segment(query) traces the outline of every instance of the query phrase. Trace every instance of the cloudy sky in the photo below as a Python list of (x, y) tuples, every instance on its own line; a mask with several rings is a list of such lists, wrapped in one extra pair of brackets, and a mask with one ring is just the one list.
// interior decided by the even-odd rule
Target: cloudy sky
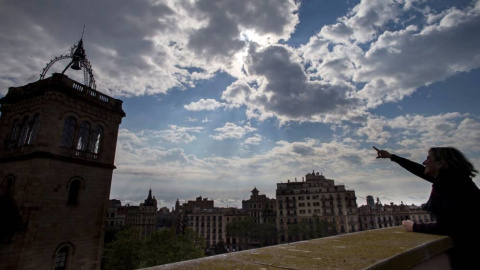
[[(422, 204), (430, 194), (430, 184), (414, 177), (388, 160), (377, 160), (373, 145), (422, 163), (430, 146), (454, 146), (465, 152), (478, 168), (480, 161), (480, 1), (446, 0), (350, 0), (346, 1), (320, 0), (289, 1), (285, 0), (138, 0), (73, 1), (69, 0), (0, 0), (0, 96), (4, 96), (9, 86), (18, 86), (37, 80), (43, 68), (54, 57), (65, 53), (79, 40), (85, 24), (84, 44), (97, 84), (97, 90), (123, 100), (127, 116), (120, 127), (111, 196), (124, 202), (137, 203), (144, 199), (151, 187), (161, 206), (171, 207), (177, 198), (182, 201), (201, 196), (215, 199), (217, 206), (241, 206), (241, 199), (248, 199), (254, 186), (269, 197), (275, 197), (276, 183), (301, 180), (304, 175), (314, 170), (356, 191), (358, 205), (365, 204), (366, 195), (378, 196), (383, 203)], [(61, 72), (68, 62), (57, 62), (50, 71)], [(68, 70), (66, 76), (82, 81), (81, 73)]]

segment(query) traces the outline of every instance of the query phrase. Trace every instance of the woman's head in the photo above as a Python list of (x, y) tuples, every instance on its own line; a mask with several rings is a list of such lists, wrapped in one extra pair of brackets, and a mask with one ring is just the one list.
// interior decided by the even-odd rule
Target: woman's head
[(473, 165), (465, 156), (462, 152), (452, 147), (434, 147), (429, 150), (427, 158), (424, 163), (425, 167), (425, 174), (430, 175), (435, 177), (441, 172), (451, 172), (456, 174), (468, 176), (473, 178), (478, 172), (478, 171)]

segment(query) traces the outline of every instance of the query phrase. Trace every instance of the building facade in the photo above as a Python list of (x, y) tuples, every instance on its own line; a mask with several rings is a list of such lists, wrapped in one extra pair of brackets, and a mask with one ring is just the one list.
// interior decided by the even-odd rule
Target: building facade
[(143, 238), (147, 237), (157, 229), (157, 202), (156, 198), (152, 194), (151, 188), (147, 197), (139, 206), (133, 206), (127, 205), (125, 208), (126, 212), (126, 216), (125, 225), (128, 227), (138, 228), (140, 232), (140, 236)]
[(358, 216), (360, 228), (362, 231), (396, 226), (400, 226), (403, 220), (411, 220), (417, 223), (427, 223), (432, 221), (430, 214), (425, 210), (418, 206), (412, 205), (404, 205), (402, 202), (399, 206), (392, 203), (383, 205), (378, 198), (375, 204), (372, 196), (367, 196), (367, 205), (361, 206), (358, 209)]
[(314, 235), (312, 232), (319, 229), (319, 223), (323, 222), (329, 224), (327, 229), (334, 234), (338, 233), (340, 234), (358, 231), (359, 229), (355, 190), (347, 190), (344, 185), (335, 185), (334, 180), (328, 179), (318, 173), (313, 172), (306, 175), (304, 179), (300, 182), (296, 182), (277, 183), (276, 195), (277, 207), (277, 228), (279, 231), (279, 243), (303, 240), (309, 238), (308, 234)]
[(99, 269), (102, 253), (105, 218), (111, 183), (119, 124), (125, 115), (121, 101), (105, 95), (62, 74), (53, 74), (53, 76), (21, 87), (10, 87), (6, 96), (1, 99), (0, 138), (2, 142), (0, 146), (0, 178), (2, 219), (13, 221), (5, 225), (8, 233), (2, 235), (0, 251), (0, 269)]
[(126, 217), (127, 212), (125, 207), (122, 207), (121, 201), (120, 200), (112, 199), (113, 200), (109, 200), (106, 217), (106, 229), (109, 230), (116, 230), (120, 229), (126, 225)]
[(268, 245), (273, 245), (277, 243), (277, 229), (276, 225), (277, 221), (277, 215), (276, 211), (277, 207), (276, 203), (276, 199), (270, 198), (263, 194), (261, 196), (255, 186), (251, 193), (250, 199), (242, 201), (242, 211), (248, 213), (249, 217), (256, 223), (252, 226), (252, 230), (257, 231), (252, 233), (246, 240), (249, 248), (256, 248)]
[(171, 212), (170, 209), (166, 207), (161, 207), (157, 212), (157, 230), (159, 230), (165, 228), (169, 228), (173, 227), (173, 220), (174, 215), (172, 210)]
[(259, 195), (259, 191), (255, 188), (251, 192), (250, 199), (242, 201), (242, 210), (248, 213), (251, 218), (253, 218), (256, 223), (261, 223), (276, 222), (276, 200), (268, 198), (265, 194)]
[(208, 198), (203, 198), (199, 195), (194, 201), (192, 200), (187, 201), (186, 203), (180, 204), (180, 201), (177, 199), (173, 213), (173, 226), (178, 233), (182, 233), (189, 224), (189, 220), (188, 215), (193, 213), (194, 209), (214, 209), (214, 204), (213, 200), (208, 200)]
[(228, 251), (231, 252), (243, 250), (249, 248), (248, 243), (248, 239), (245, 237), (240, 237), (227, 234), (227, 225), (232, 222), (239, 221), (248, 218), (249, 214), (246, 212), (236, 208), (212, 208), (206, 209), (196, 208), (187, 216), (188, 222), (188, 226), (192, 228), (196, 232), (204, 237), (208, 248), (213, 247), (219, 243), (223, 244)]

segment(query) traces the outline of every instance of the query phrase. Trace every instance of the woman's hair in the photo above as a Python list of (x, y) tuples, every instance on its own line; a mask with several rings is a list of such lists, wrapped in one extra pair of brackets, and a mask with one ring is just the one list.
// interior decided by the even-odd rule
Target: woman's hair
[(445, 162), (441, 169), (442, 170), (468, 176), (473, 178), (477, 174), (479, 173), (472, 163), (467, 159), (463, 153), (455, 148), (451, 147), (434, 147), (429, 149), (436, 161), (443, 161)]

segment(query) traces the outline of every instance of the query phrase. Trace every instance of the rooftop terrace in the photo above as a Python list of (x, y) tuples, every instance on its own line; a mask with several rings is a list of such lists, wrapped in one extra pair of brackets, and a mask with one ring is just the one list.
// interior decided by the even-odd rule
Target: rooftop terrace
[(188, 270), (242, 269), (251, 270), (300, 269), (396, 269), (450, 269), (447, 256), (445, 252), (453, 247), (453, 243), (449, 237), (443, 236), (406, 232), (401, 226), (354, 233), (262, 248), (220, 255), (148, 268), (150, 270), (173, 270), (177, 269)]

